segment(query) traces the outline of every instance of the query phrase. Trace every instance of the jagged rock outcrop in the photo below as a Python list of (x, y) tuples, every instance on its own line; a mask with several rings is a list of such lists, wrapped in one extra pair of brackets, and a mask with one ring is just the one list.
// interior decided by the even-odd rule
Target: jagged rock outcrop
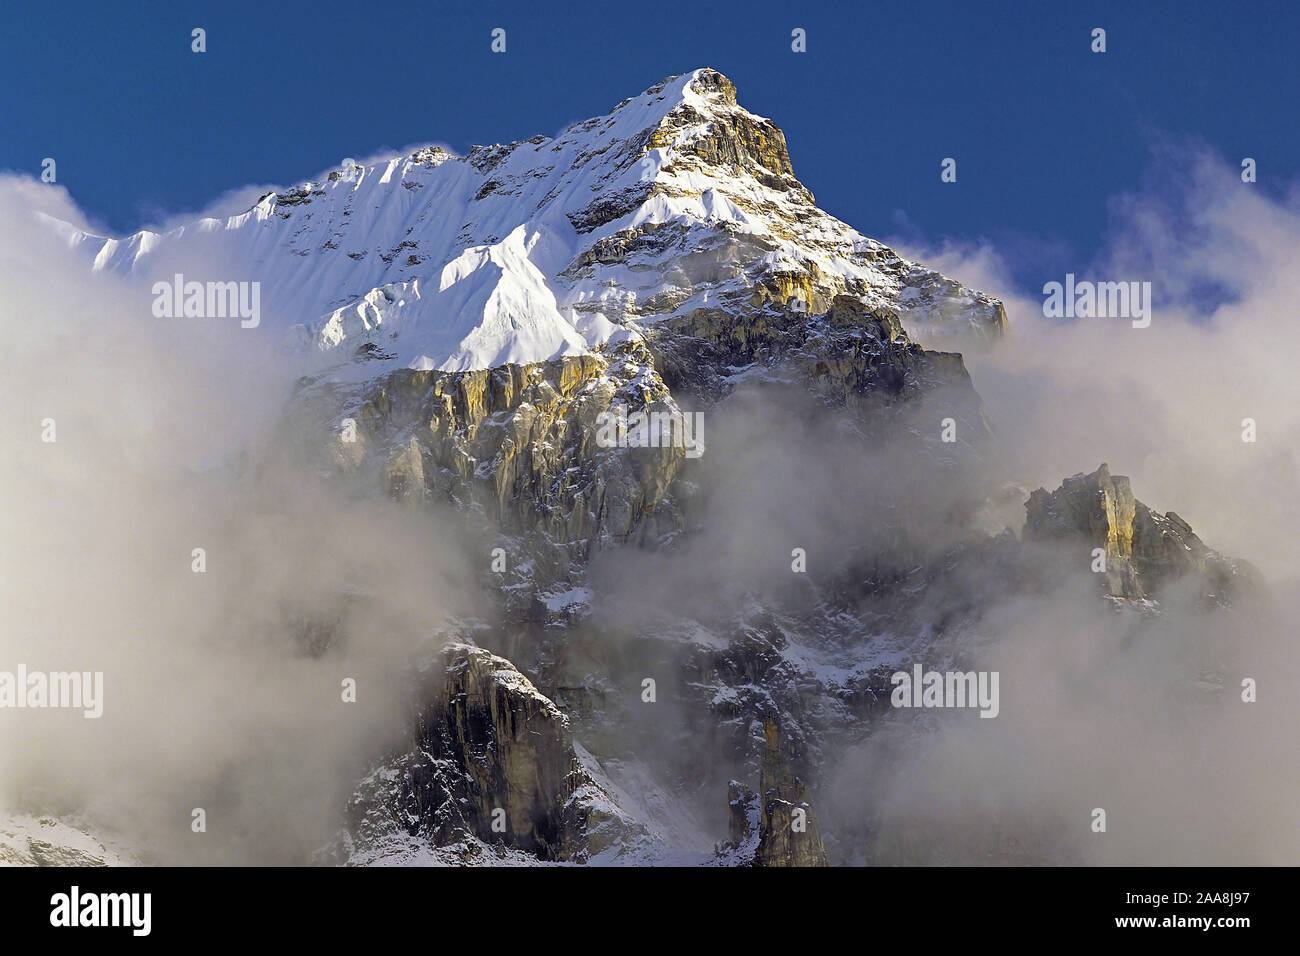
[(764, 741), (760, 767), (760, 792), (756, 793), (734, 779), (728, 784), (729, 842), (722, 849), (723, 854), (733, 854), (756, 866), (775, 867), (818, 867), (827, 865), (826, 851), (802, 780), (791, 771), (789, 757), (784, 753), (778, 721), (769, 715), (762, 722)]
[(764, 747), (761, 766), (760, 793), (762, 803), (759, 838), (755, 861), (760, 866), (826, 866), (827, 860), (819, 829), (811, 808), (803, 781), (791, 771), (789, 759), (782, 749), (782, 740), (777, 719), (769, 717), (763, 721)]
[(1104, 550), (1104, 583), (1109, 596), (1133, 600), (1158, 596), (1166, 586), (1190, 574), (1198, 578), (1200, 598), (1213, 604), (1228, 605), (1253, 579), (1253, 571), (1243, 562), (1234, 561), (1207, 547), (1193, 532), (1190, 526), (1174, 512), (1159, 514), (1134, 497), (1128, 476), (1112, 475), (1104, 462), (1095, 472), (1065, 478), (1060, 488), (1050, 493), (1041, 488), (1033, 492), (1026, 503), (1027, 520), (1024, 531), (1025, 540), (1077, 542), (1084, 561), (1093, 562), (1092, 549)]
[(441, 649), (416, 723), (413, 749), (376, 769), (361, 784), (348, 806), (349, 825), (327, 856), (329, 862), (392, 862), (416, 847), (446, 862), (471, 862), (493, 844), (545, 861), (584, 862), (607, 851), (618, 852), (646, 839), (646, 832), (620, 810), (576, 752), (567, 717), (507, 660), (471, 645), (451, 643)]

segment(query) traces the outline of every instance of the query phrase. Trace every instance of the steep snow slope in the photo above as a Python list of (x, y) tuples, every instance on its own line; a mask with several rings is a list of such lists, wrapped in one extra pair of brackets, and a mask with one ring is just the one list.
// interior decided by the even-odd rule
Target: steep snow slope
[(260, 281), (263, 327), (343, 360), (368, 341), (384, 351), (382, 361), (367, 363), (367, 376), (397, 367), (465, 371), (579, 355), (642, 324), (710, 309), (736, 310), (765, 297), (800, 310), (823, 311), (836, 293), (850, 292), (869, 306), (893, 309), (908, 323), (996, 334), (1005, 320), (999, 303), (911, 263), (821, 211), (793, 174), (780, 129), (736, 105), (734, 86), (714, 70), (702, 69), (662, 82), (603, 116), (575, 124), (556, 136), (476, 148), (462, 158), (435, 147), (372, 165), (350, 165), (317, 182), (266, 195), (248, 212), (223, 220), (205, 219), (163, 234), (143, 232), (121, 239), (95, 237), (55, 223), (96, 268), (130, 276), (150, 285), (181, 272), (187, 281)]

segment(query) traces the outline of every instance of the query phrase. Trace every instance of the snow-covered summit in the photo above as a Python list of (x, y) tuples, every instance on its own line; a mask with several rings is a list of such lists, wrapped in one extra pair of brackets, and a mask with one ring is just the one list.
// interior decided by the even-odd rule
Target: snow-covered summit
[(322, 180), (267, 194), (247, 212), (224, 219), (204, 219), (163, 233), (143, 232), (120, 239), (93, 236), (60, 224), (70, 244), (84, 251), (93, 268), (132, 277), (151, 287), (181, 272), (187, 281), (261, 283), (262, 328), (345, 362), (369, 343), (367, 376), (394, 367), (465, 371), (583, 354), (648, 324), (706, 309), (732, 312), (769, 301), (801, 311), (826, 309), (832, 296), (845, 292), (914, 320), (995, 332), (1004, 321), (999, 303), (904, 260), (822, 211), (792, 172), (783, 134), (776, 125), (737, 106), (732, 83), (714, 70), (701, 69), (662, 81), (603, 116), (574, 124), (555, 136), (475, 148), (462, 158), (432, 146), (400, 158), (334, 170)]

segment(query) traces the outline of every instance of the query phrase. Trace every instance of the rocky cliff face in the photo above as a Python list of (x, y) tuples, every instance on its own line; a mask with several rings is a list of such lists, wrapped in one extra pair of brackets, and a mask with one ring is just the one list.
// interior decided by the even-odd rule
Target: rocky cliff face
[(522, 366), (463, 372), (400, 370), (373, 384), (349, 386), (329, 381), (307, 381), (298, 396), (298, 420), (310, 421), (325, 450), (326, 464), (345, 479), (361, 479), (383, 493), (420, 502), (450, 502), (463, 510), (481, 513), (489, 524), (508, 533), (537, 531), (583, 556), (604, 537), (623, 543), (647, 527), (663, 534), (681, 525), (669, 493), (688, 449), (684, 442), (656, 447), (608, 447), (601, 428), (613, 416), (659, 415), (678, 420), (684, 415), (655, 369), (643, 342), (633, 339), (599, 353)]
[(868, 402), (884, 405), (949, 389), (961, 393), (958, 405), (979, 415), (980, 404), (959, 354), (925, 350), (911, 341), (894, 311), (871, 308), (855, 297), (837, 293), (826, 304), (825, 311), (814, 314), (761, 300), (758, 307), (733, 313), (702, 309), (684, 318), (665, 322), (659, 331), (678, 335), (661, 337), (663, 352), (673, 353), (689, 348), (697, 366), (696, 373), (712, 373), (712, 381), (725, 381), (739, 370), (761, 369), (772, 378), (800, 383), (833, 404), (852, 407)]
[(575, 750), (566, 716), (508, 661), (479, 648), (451, 642), (438, 653), (415, 725), (413, 749), (381, 765), (361, 784), (349, 807), (349, 826), (324, 858), (327, 862), (361, 863), (410, 857), (469, 863), (497, 854), (557, 862), (585, 862), (602, 854), (617, 855), (649, 840), (647, 831), (621, 811), (595, 778), (589, 757), (585, 765)]
[(958, 354), (929, 351), (912, 343), (893, 312), (874, 312), (857, 299), (838, 294), (820, 316), (772, 307), (735, 316), (703, 311), (590, 354), (543, 363), (467, 372), (399, 370), (373, 383), (350, 385), (327, 378), (304, 380), (291, 429), (316, 432), (326, 466), (339, 475), (396, 497), (452, 503), (508, 533), (536, 532), (584, 558), (602, 542), (656, 542), (683, 530), (683, 516), (674, 484), (686, 459), (705, 453), (703, 429), (689, 436), (696, 448), (677, 438), (655, 447), (611, 447), (601, 441), (601, 426), (616, 414), (658, 416), (677, 424), (689, 419), (668, 381), (703, 418), (741, 382), (799, 388), (836, 407), (853, 411), (863, 429), (882, 431), (906, 429), (883, 412), (904, 413), (928, 401), (959, 421), (961, 434), (977, 441), (989, 434), (982, 405)]

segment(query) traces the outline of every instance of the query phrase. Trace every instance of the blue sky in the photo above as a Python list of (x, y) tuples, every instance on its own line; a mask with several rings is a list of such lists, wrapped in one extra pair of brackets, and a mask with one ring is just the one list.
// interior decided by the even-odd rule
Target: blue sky
[[(38, 175), (43, 157), (56, 158), (58, 178), (89, 216), (120, 234), (205, 205), (247, 184), (292, 184), (348, 157), (434, 140), (455, 148), (554, 133), (572, 121), (600, 114), (668, 74), (711, 65), (733, 78), (745, 106), (785, 129), (796, 173), (827, 210), (869, 235), (936, 243), (946, 237), (991, 240), (1027, 269), (1059, 271), (1088, 263), (1104, 242), (1111, 196), (1140, 188), (1158, 191), (1167, 178), (1152, 146), (1201, 141), (1236, 165), (1247, 155), (1259, 162), (1259, 189), (1277, 194), (1300, 177), (1300, 123), (1296, 122), (1298, 7), (1292, 3), (1150, 2), (1006, 2), (687, 3), (423, 2), (400, 4), (148, 0), (130, 3), (10, 3), (0, 50), (0, 167)], [(940, 160), (951, 155), (959, 164), (956, 184), (940, 182)], [(190, 30), (207, 29), (207, 53), (190, 52)], [(507, 53), (489, 51), (492, 28), (507, 29)], [(1090, 31), (1106, 28), (1108, 52), (1090, 52)], [(791, 29), (806, 29), (808, 52), (791, 52)]]

